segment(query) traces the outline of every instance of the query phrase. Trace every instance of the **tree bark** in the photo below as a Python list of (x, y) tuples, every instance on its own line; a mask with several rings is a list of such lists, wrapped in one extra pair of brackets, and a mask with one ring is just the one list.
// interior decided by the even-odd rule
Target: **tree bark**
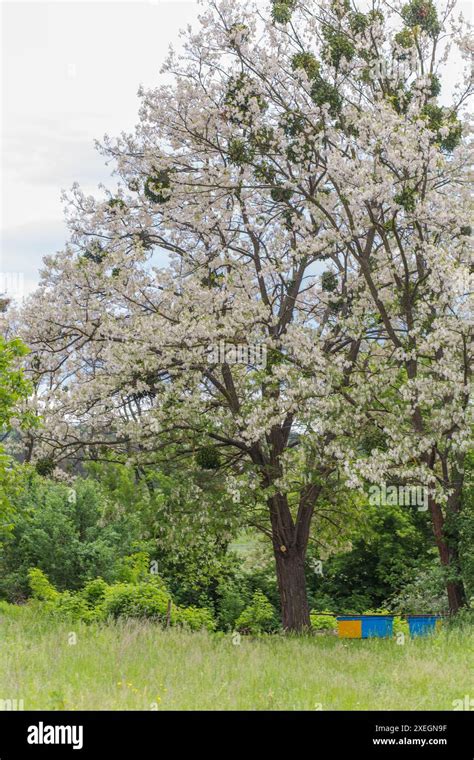
[(310, 629), (310, 622), (304, 566), (309, 530), (310, 518), (304, 523), (304, 531), (298, 530), (300, 524), (295, 525), (292, 517), (287, 498), (285, 494), (277, 494), (269, 500), (269, 506), (272, 529), (272, 538), (281, 608), (283, 630), (291, 632), (302, 632)]
[(449, 611), (452, 615), (457, 613), (467, 602), (467, 598), (462, 578), (458, 575), (457, 579), (450, 578), (450, 574), (454, 571), (456, 574), (460, 573), (457, 540), (451, 547), (445, 535), (445, 519), (441, 507), (431, 496), (429, 500), (429, 505), (432, 521), (434, 535), (442, 567), (447, 572), (446, 588), (448, 599)]
[(292, 548), (285, 552), (276, 547), (275, 552), (276, 571), (282, 612), (282, 626), (285, 631), (294, 632), (303, 632), (310, 629), (310, 622), (304, 566), (304, 558), (298, 550)]

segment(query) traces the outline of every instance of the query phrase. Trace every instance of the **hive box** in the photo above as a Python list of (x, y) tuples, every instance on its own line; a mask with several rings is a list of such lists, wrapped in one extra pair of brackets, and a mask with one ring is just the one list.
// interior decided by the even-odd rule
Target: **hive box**
[(376, 637), (383, 638), (391, 637), (393, 633), (393, 615), (355, 615), (351, 616), (337, 616), (338, 632), (339, 638), (372, 638)]
[(425, 636), (434, 633), (441, 625), (441, 618), (437, 615), (407, 615), (407, 618), (411, 637), (418, 636)]

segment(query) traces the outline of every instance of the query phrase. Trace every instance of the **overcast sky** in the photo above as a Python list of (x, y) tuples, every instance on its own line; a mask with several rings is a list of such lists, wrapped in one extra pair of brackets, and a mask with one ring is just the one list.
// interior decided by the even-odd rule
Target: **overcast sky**
[[(160, 67), (170, 43), (177, 43), (179, 29), (194, 21), (200, 9), (195, 0), (153, 0), (146, 2), (88, 1), (26, 2), (0, 2), (2, 47), (1, 134), (1, 217), (0, 290), (17, 296), (19, 288), (28, 293), (36, 284), (42, 257), (61, 248), (67, 235), (62, 219), (61, 191), (77, 180), (86, 192), (93, 192), (99, 182), (108, 182), (109, 170), (94, 148), (94, 139), (132, 129), (137, 121), (138, 100), (136, 95), (139, 84), (156, 85)], [(461, 3), (465, 13), (472, 16), (472, 1)]]
[(155, 85), (170, 43), (178, 43), (178, 30), (196, 18), (199, 8), (193, 0), (156, 0), (152, 2), (67, 2), (1, 2), (2, 40), (2, 167), (0, 290), (16, 290), (22, 280), (26, 291), (34, 288), (43, 256), (61, 248), (66, 238), (66, 230), (62, 220), (61, 190), (69, 188), (76, 179), (86, 191), (93, 192), (99, 182), (107, 182), (111, 172), (94, 148), (94, 140), (107, 133), (114, 135), (133, 128), (137, 120), (139, 84)]

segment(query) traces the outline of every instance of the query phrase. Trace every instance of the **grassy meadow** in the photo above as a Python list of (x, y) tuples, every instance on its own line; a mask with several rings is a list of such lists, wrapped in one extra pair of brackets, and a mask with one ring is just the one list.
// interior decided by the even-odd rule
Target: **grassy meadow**
[(445, 630), (427, 639), (406, 640), (402, 646), (394, 640), (339, 640), (332, 634), (294, 638), (281, 636), (241, 637), (240, 642), (230, 634), (193, 633), (178, 629), (164, 630), (152, 622), (128, 621), (104, 625), (69, 624), (53, 620), (33, 607), (25, 606), (2, 610), (0, 622), (0, 700), (22, 699), (24, 710), (395, 710), (451, 710), (453, 701), (473, 692), (472, 663), (474, 647), (474, 631), (466, 629)]

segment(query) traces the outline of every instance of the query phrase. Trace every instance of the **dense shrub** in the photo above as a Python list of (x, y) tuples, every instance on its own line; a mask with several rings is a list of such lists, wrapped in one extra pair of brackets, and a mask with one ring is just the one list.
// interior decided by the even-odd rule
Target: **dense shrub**
[(28, 578), (32, 593), (35, 598), (41, 601), (56, 603), (60, 595), (59, 593), (50, 582), (44, 573), (38, 568), (31, 568), (28, 572)]
[(32, 567), (40, 568), (58, 590), (78, 590), (88, 581), (100, 576), (109, 582), (115, 580), (117, 564), (122, 556), (130, 553), (139, 531), (137, 518), (114, 509), (100, 485), (92, 480), (76, 478), (73, 488), (40, 476), (26, 468), (23, 474), (23, 482), (13, 506), (13, 525), (11, 533), (1, 545), (0, 558), (0, 596), (12, 601), (22, 600), (29, 595), (28, 569)]
[(192, 630), (206, 629), (210, 631), (215, 629), (216, 625), (212, 612), (208, 608), (184, 607), (173, 604), (171, 596), (167, 590), (163, 580), (157, 575), (149, 576), (147, 580), (132, 583), (120, 582), (110, 585), (100, 578), (90, 581), (80, 591), (74, 592), (67, 591), (59, 593), (40, 569), (31, 569), (29, 573), (31, 589), (36, 600), (43, 602), (45, 610), (61, 618), (71, 620), (83, 620), (84, 622), (105, 621), (110, 618), (144, 618), (153, 620), (161, 624), (182, 625)]
[(102, 604), (105, 617), (110, 616), (114, 618), (123, 617), (137, 617), (152, 618), (165, 623), (168, 608), (171, 598), (165, 589), (159, 583), (150, 581), (135, 584), (119, 583), (111, 586), (106, 590)]
[(178, 607), (176, 611), (176, 621), (180, 624), (194, 631), (204, 629), (211, 631), (215, 630), (216, 624), (215, 620), (210, 610), (206, 608), (186, 607)]
[(245, 608), (236, 621), (236, 629), (245, 633), (255, 634), (273, 631), (276, 626), (276, 620), (275, 609), (264, 594), (260, 591), (256, 591), (253, 595), (250, 604)]
[(397, 593), (390, 598), (387, 603), (392, 610), (405, 614), (420, 614), (443, 613), (447, 612), (448, 604), (444, 581), (443, 571), (437, 561), (420, 571), (413, 581), (407, 584)]
[(311, 611), (310, 616), (311, 626), (312, 630), (317, 631), (330, 631), (337, 630), (337, 623), (336, 616), (326, 610), (320, 613), (315, 611)]
[(308, 567), (307, 578), (310, 605), (314, 609), (330, 609), (340, 614), (360, 614), (367, 609), (378, 609), (382, 606), (387, 606), (387, 600), (395, 589), (402, 590), (405, 585), (412, 583), (424, 568), (431, 565), (433, 556), (433, 539), (427, 513), (394, 505), (379, 506), (367, 504), (364, 508), (364, 520), (360, 527), (354, 527), (350, 551), (341, 551), (324, 561), (324, 575), (314, 574)]

